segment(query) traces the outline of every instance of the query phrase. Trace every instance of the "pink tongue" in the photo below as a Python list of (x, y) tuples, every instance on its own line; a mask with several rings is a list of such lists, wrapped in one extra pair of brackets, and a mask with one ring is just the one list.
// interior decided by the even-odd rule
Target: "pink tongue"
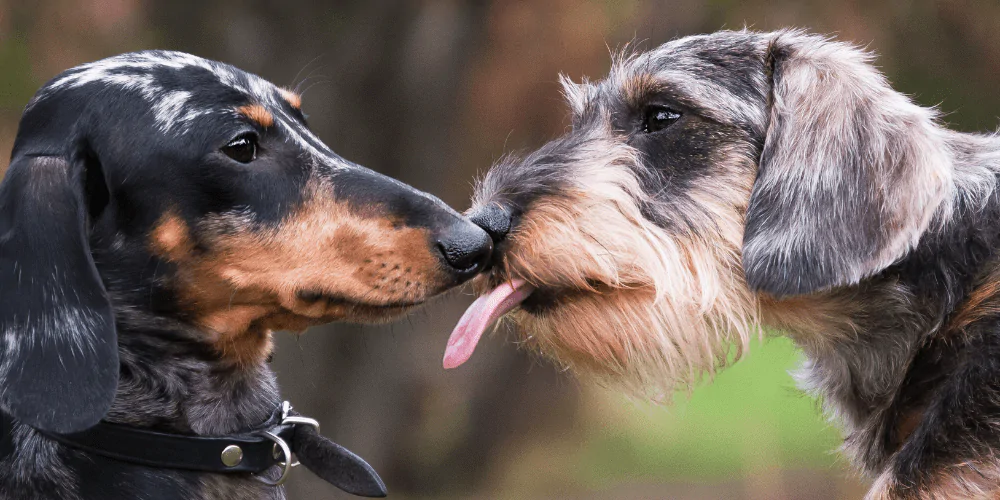
[(458, 367), (469, 359), (475, 350), (477, 344), (487, 327), (501, 317), (512, 310), (533, 292), (534, 288), (521, 279), (510, 282), (505, 282), (487, 294), (477, 298), (464, 314), (450, 336), (443, 360), (444, 369), (450, 369)]

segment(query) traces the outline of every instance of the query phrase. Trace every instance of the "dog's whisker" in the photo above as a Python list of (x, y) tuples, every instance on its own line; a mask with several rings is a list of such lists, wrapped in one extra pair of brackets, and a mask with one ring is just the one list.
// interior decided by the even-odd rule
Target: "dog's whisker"
[(306, 76), (302, 81), (297, 80), (304, 70), (324, 56), (318, 55), (312, 59), (302, 66), (291, 80), (291, 85), (295, 92), (298, 92), (299, 86), (312, 74)]

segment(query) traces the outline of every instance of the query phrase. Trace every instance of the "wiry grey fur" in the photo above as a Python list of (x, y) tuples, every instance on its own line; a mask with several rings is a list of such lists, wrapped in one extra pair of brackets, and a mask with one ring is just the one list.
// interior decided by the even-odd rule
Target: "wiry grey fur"
[[(1000, 238), (1000, 204), (996, 191), (1000, 159), (1000, 140), (995, 136), (956, 133), (940, 126), (935, 110), (921, 107), (894, 90), (871, 64), (873, 56), (848, 44), (794, 30), (769, 33), (727, 31), (678, 39), (650, 51), (617, 58), (608, 77), (600, 82), (563, 83), (573, 118), (573, 130), (522, 160), (508, 160), (492, 169), (478, 187), (472, 212), (499, 205), (512, 215), (512, 230), (496, 247), (501, 256), (483, 288), (511, 278), (523, 278), (539, 290), (511, 317), (521, 326), (528, 346), (569, 367), (652, 397), (720, 366), (732, 341), (743, 347), (756, 324), (790, 335), (808, 356), (798, 375), (803, 387), (818, 397), (845, 434), (844, 451), (861, 472), (878, 479), (871, 497), (977, 497), (1000, 494), (1000, 357), (1000, 310), (996, 305), (996, 251)], [(658, 105), (680, 110), (682, 117), (665, 129), (646, 133), (643, 119)]]

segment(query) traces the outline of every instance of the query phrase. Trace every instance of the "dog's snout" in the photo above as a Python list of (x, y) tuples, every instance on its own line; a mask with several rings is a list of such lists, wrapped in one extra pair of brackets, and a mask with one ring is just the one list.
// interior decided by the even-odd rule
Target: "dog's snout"
[(455, 219), (457, 220), (439, 233), (437, 239), (437, 247), (440, 252), (445, 263), (463, 280), (471, 277), (483, 269), (489, 260), (493, 247), (493, 243), (489, 235), (482, 229), (476, 225), (464, 219)]
[(495, 202), (473, 211), (468, 218), (475, 224), (484, 230), (490, 237), (494, 245), (498, 243), (504, 239), (510, 231), (512, 218), (510, 211)]

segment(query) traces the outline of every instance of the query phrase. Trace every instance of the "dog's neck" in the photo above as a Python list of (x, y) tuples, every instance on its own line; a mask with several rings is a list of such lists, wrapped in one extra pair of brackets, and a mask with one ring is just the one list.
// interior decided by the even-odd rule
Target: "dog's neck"
[(207, 335), (184, 323), (154, 315), (118, 300), (116, 308), (121, 368), (119, 385), (115, 401), (105, 420), (170, 431), (206, 435), (222, 435), (241, 431), (258, 426), (274, 412), (280, 401), (275, 377), (266, 362), (249, 365), (238, 365), (218, 354), (206, 341)]
[[(267, 420), (280, 402), (274, 377), (266, 362), (250, 366), (235, 366), (212, 350), (204, 334), (178, 321), (158, 316), (120, 297), (109, 287), (114, 304), (119, 343), (120, 377), (116, 398), (105, 420), (170, 433), (206, 435), (227, 435), (257, 427)], [(20, 451), (13, 460), (0, 461), (0, 498), (55, 498), (78, 499), (80, 491), (91, 491), (98, 498), (133, 498), (135, 494), (179, 489), (183, 498), (234, 498), (278, 500), (284, 498), (283, 489), (270, 487), (244, 475), (208, 474), (171, 469), (155, 469), (65, 453), (49, 438), (19, 425), (14, 431), (10, 445)], [(120, 489), (124, 481), (136, 489)]]
[(762, 299), (763, 323), (788, 333), (805, 352), (807, 359), (797, 376), (802, 386), (823, 400), (825, 408), (843, 425), (846, 436), (844, 450), (869, 471), (877, 471), (893, 450), (894, 433), (904, 426), (897, 402), (907, 390), (907, 377), (912, 361), (931, 338), (947, 332), (970, 295), (984, 278), (997, 269), (997, 250), (1000, 246), (1000, 179), (1000, 140), (986, 136), (949, 133), (947, 146), (955, 164), (951, 216), (933, 225), (905, 259), (858, 285), (813, 295), (780, 300)]

